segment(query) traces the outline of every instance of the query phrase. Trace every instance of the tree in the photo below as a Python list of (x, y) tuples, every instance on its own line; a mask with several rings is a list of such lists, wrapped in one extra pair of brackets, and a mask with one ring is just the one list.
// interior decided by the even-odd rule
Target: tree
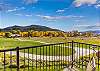
[(91, 32), (86, 32), (86, 36), (88, 37), (92, 37), (93, 35), (93, 33)]
[(17, 32), (15, 33), (20, 34), (21, 31), (20, 30), (16, 30)]
[(16, 30), (12, 30), (11, 32), (12, 34), (16, 34), (18, 32)]
[(28, 31), (28, 37), (32, 37), (32, 34), (33, 30), (29, 30), (31, 31)]
[(73, 37), (79, 36), (79, 32), (76, 30), (77, 31), (73, 31)]
[(10, 32), (6, 32), (5, 35), (5, 37), (9, 38), (11, 35), (11, 33)]

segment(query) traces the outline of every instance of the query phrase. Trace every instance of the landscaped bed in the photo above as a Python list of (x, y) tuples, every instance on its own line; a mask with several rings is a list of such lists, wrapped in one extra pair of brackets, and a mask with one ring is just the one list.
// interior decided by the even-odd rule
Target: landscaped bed
[[(20, 59), (19, 58), (19, 63), (20, 71), (24, 71), (23, 70), (27, 71), (29, 69), (31, 71), (33, 69), (35, 71), (39, 70), (40, 71), (40, 70), (43, 71), (48, 71), (46, 70), (54, 71), (55, 69), (61, 71), (63, 70), (64, 66), (64, 65), (68, 65), (70, 63), (67, 61), (48, 61), (38, 60), (38, 61), (26, 58), (19, 57)], [(5, 62), (5, 70), (10, 71), (12, 68), (12, 71), (16, 71), (17, 70), (17, 66), (16, 57), (17, 56), (13, 55), (12, 56), (8, 54), (6, 54), (5, 57), (6, 57)], [(3, 71), (4, 69), (4, 57), (3, 52), (1, 55), (0, 53), (0, 58), (1, 56), (0, 61), (0, 71)]]

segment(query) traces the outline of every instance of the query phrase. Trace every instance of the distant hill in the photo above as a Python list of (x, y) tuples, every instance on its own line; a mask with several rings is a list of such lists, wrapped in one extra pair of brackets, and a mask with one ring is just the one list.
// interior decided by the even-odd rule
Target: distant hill
[(62, 30), (54, 29), (49, 27), (37, 25), (24, 26), (20, 26), (14, 25), (16, 26), (5, 27), (7, 28), (0, 29), (0, 31), (7, 32), (13, 30), (28, 31), (30, 30), (39, 31), (60, 31)]
[(89, 31), (85, 31), (87, 32), (91, 32), (96, 34), (100, 34), (100, 30), (91, 30)]

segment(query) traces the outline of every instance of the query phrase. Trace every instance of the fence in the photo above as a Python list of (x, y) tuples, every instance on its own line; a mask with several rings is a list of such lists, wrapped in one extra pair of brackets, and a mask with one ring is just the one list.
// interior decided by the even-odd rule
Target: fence
[(100, 60), (99, 62), (100, 57), (100, 53), (99, 51), (100, 47), (99, 45), (95, 45), (83, 43), (75, 42), (71, 41), (73, 42), (60, 43), (54, 44), (48, 44), (39, 46), (25, 47), (21, 48), (20, 46), (20, 48), (18, 47), (10, 49), (0, 50), (0, 71), (49, 71), (47, 70), (52, 71), (68, 71), (68, 69), (76, 69), (80, 71), (86, 71), (87, 67), (90, 62), (92, 62), (92, 69), (95, 69), (96, 71), (100, 71)]

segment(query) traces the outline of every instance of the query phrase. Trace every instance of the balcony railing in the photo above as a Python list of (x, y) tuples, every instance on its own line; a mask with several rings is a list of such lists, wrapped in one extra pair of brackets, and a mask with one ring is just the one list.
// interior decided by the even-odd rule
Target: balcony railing
[(54, 44), (48, 44), (39, 46), (23, 47), (24, 48), (18, 47), (10, 49), (0, 50), (0, 71), (67, 71), (73, 69), (77, 69), (79, 71), (86, 71), (88, 70), (88, 66), (91, 66), (92, 70), (96, 71), (100, 71), (100, 47), (99, 45), (95, 45), (83, 43), (75, 42), (71, 41), (73, 42), (60, 43)]

